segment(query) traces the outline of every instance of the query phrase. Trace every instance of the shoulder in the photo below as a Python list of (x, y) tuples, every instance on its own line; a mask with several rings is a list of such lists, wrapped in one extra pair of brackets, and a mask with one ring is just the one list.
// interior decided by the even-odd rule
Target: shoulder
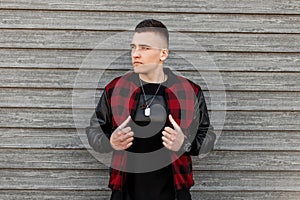
[(195, 94), (198, 94), (201, 89), (200, 85), (199, 85), (187, 78), (179, 75), (175, 75), (174, 73), (174, 76), (177, 81), (175, 81), (176, 86), (177, 85), (181, 85), (184, 89), (193, 89)]
[(121, 87), (119, 86), (125, 87), (126, 84), (130, 82), (130, 77), (132, 77), (133, 73), (134, 72), (129, 72), (121, 76), (117, 77), (112, 80), (105, 86), (105, 90), (108, 94), (112, 93), (113, 89), (115, 89), (117, 87)]
[(130, 78), (133, 74), (133, 72), (129, 72), (121, 76), (119, 76), (110, 81), (110, 82), (104, 87), (108, 89), (116, 87), (117, 84), (124, 83), (129, 81), (129, 76)]

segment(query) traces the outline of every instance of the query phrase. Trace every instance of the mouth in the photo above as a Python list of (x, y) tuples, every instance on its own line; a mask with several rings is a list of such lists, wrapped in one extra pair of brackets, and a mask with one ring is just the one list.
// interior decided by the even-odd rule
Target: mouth
[(134, 64), (132, 65), (139, 65), (144, 63), (136, 61), (132, 63)]

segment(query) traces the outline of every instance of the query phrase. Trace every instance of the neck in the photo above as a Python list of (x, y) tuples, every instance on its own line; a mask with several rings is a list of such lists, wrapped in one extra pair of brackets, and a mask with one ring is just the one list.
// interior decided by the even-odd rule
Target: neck
[(139, 76), (140, 79), (145, 82), (152, 83), (161, 83), (165, 81), (165, 75), (163, 69), (150, 73), (140, 73)]

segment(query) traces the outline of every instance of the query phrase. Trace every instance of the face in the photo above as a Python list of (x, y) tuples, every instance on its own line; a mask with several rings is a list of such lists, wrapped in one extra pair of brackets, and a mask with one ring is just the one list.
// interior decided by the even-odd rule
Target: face
[(164, 61), (167, 57), (168, 54), (166, 46), (166, 42), (158, 33), (150, 32), (144, 32), (138, 33), (136, 32), (133, 37), (131, 44), (131, 54), (132, 62), (134, 69), (135, 72), (145, 74), (154, 72), (156, 70), (160, 70), (158, 69), (162, 67)]

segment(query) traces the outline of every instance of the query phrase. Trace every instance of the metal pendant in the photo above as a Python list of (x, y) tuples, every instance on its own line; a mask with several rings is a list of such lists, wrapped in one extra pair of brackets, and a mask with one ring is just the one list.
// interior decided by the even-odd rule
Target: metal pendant
[(150, 115), (150, 110), (151, 112), (150, 107), (147, 107), (144, 112), (144, 115), (147, 117), (151, 116)]

